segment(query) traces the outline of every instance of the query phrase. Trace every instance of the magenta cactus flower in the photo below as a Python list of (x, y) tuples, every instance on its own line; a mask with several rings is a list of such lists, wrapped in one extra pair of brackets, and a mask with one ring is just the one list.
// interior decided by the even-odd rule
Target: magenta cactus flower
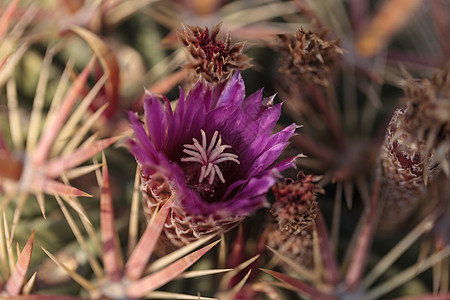
[(207, 234), (221, 232), (230, 228), (257, 209), (266, 205), (266, 192), (275, 183), (279, 172), (293, 165), (293, 158), (275, 163), (297, 127), (295, 123), (274, 134), (272, 132), (281, 112), (281, 104), (273, 104), (271, 99), (263, 99), (261, 90), (245, 99), (245, 85), (238, 72), (226, 83), (214, 87), (200, 80), (185, 97), (183, 89), (174, 112), (167, 98), (163, 97), (164, 104), (155, 95), (147, 93), (144, 100), (145, 120), (145, 128), (132, 112), (129, 116), (135, 136), (130, 142), (130, 149), (139, 164), (142, 182), (141, 189), (145, 198), (144, 207), (149, 217), (157, 206), (173, 196), (173, 205), (165, 227), (165, 232), (174, 245), (182, 245)]

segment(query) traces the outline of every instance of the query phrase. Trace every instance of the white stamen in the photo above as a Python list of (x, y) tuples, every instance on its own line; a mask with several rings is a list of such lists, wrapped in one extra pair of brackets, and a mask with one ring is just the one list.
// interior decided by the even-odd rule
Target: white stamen
[(218, 133), (219, 132), (215, 131), (212, 138), (210, 142), (210, 144), (207, 150), (207, 153), (211, 153), (212, 150), (216, 141), (218, 134)]
[[(206, 148), (204, 146), (203, 148), (195, 138), (192, 140), (194, 141), (194, 145), (197, 149), (201, 156), (203, 160), (203, 162), (206, 162), (208, 157), (204, 149)], [(206, 144), (206, 139), (201, 143)]]
[(183, 152), (196, 158), (201, 162), (202, 160), (202, 156), (197, 152), (185, 149), (184, 148)]
[(188, 144), (184, 144), (185, 149), (186, 147), (185, 151), (186, 149), (197, 150), (197, 149), (194, 145)]
[(215, 168), (212, 168), (211, 170), (211, 174), (209, 180), (209, 181), (210, 186), (213, 182), (215, 177)]
[(201, 163), (203, 162), (199, 159), (195, 157), (188, 157), (186, 158), (182, 158), (181, 161), (186, 162), (197, 162)]
[(212, 163), (209, 163), (206, 169), (205, 176), (205, 177), (209, 175), (211, 172), (213, 168), (213, 167)]
[(225, 182), (225, 180), (222, 173), (220, 169), (217, 165), (214, 165), (214, 170), (215, 168), (216, 173), (221, 181), (224, 182)]
[(183, 152), (189, 156), (181, 159), (182, 162), (194, 162), (202, 164), (200, 171), (199, 181), (200, 183), (209, 176), (209, 184), (211, 185), (214, 181), (216, 173), (222, 183), (226, 183), (223, 174), (218, 165), (220, 162), (231, 161), (239, 164), (238, 155), (231, 153), (224, 153), (224, 149), (232, 148), (228, 145), (222, 145), (222, 141), (221, 137), (217, 131), (215, 131), (208, 146), (207, 143), (205, 130), (201, 129), (202, 141), (201, 145), (197, 139), (193, 138), (193, 144), (185, 144), (184, 147)]
[(225, 157), (221, 158), (215, 161), (216, 164), (221, 162), (228, 161), (232, 161), (237, 163), (240, 164), (240, 162), (236, 159), (232, 157)]
[(227, 145), (222, 145), (224, 146), (216, 147), (214, 151), (212, 151), (209, 155), (210, 160), (213, 160), (217, 158), (218, 156), (222, 154), (225, 149), (230, 148), (231, 148), (231, 147)]
[(206, 149), (207, 144), (206, 139), (206, 135), (204, 131), (202, 130), (201, 129), (202, 141), (202, 148), (205, 149)]
[(205, 174), (206, 166), (202, 166), (201, 169), (200, 177), (199, 178), (199, 182), (202, 182), (205, 176)]

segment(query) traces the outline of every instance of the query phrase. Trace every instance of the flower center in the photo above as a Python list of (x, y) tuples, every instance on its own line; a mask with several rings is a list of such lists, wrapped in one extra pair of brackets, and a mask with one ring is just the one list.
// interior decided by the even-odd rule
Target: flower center
[(210, 37), (209, 30), (207, 27), (204, 32), (196, 32), (195, 35), (197, 39), (196, 43), (200, 47), (201, 47), (207, 56), (207, 57), (210, 61), (217, 53), (221, 53), (225, 50), (225, 45), (220, 41), (215, 41), (215, 34), (214, 37)]
[(197, 139), (193, 138), (193, 144), (185, 144), (183, 152), (189, 156), (181, 159), (182, 162), (192, 162), (201, 164), (199, 179), (199, 183), (202, 183), (204, 179), (209, 177), (208, 183), (212, 186), (216, 175), (217, 175), (221, 182), (226, 183), (222, 172), (218, 165), (220, 163), (230, 161), (240, 164), (237, 154), (227, 153), (224, 152), (224, 150), (232, 147), (228, 145), (222, 145), (221, 135), (215, 130), (208, 147), (205, 131), (201, 128), (202, 141), (201, 145)]

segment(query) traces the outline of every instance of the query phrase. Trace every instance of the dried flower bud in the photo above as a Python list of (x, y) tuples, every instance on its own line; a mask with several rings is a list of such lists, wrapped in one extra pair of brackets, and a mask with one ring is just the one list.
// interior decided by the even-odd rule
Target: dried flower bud
[(279, 71), (298, 80), (309, 82), (311, 81), (322, 86), (328, 86), (329, 82), (330, 72), (337, 63), (337, 57), (345, 52), (338, 46), (339, 40), (324, 40), (328, 30), (323, 30), (315, 32), (310, 30), (307, 31), (300, 27), (295, 36), (284, 34), (278, 36), (282, 45), (274, 46), (281, 54)]
[(428, 182), (433, 181), (438, 171), (442, 169), (448, 174), (448, 154), (450, 150), (450, 79), (448, 70), (439, 75), (435, 75), (432, 81), (426, 80), (417, 80), (409, 79), (405, 89), (406, 99), (406, 106), (396, 110), (387, 130), (385, 141), (380, 154), (380, 160), (384, 185), (383, 194), (386, 201), (380, 220), (380, 230), (389, 231), (397, 228), (413, 215), (427, 191), (426, 186)]
[(242, 42), (231, 45), (231, 38), (228, 33), (224, 42), (216, 40), (222, 23), (220, 23), (213, 27), (210, 34), (208, 27), (204, 28), (190, 26), (186, 26), (182, 33), (178, 32), (178, 37), (188, 51), (188, 63), (183, 67), (189, 70), (193, 70), (194, 80), (201, 76), (209, 82), (224, 82), (232, 75), (234, 71), (246, 69), (251, 66), (249, 57), (242, 53), (244, 46), (244, 42)]
[(297, 182), (287, 178), (284, 183), (280, 183), (272, 188), (276, 198), (276, 202), (270, 211), (275, 219), (271, 229), (268, 235), (268, 242), (269, 246), (277, 250), (282, 254), (296, 261), (303, 266), (309, 268), (313, 267), (312, 251), (313, 241), (312, 237), (315, 223), (315, 219), (318, 211), (318, 205), (316, 199), (316, 192), (323, 193), (323, 190), (315, 184), (320, 178), (320, 176), (305, 175), (300, 171)]

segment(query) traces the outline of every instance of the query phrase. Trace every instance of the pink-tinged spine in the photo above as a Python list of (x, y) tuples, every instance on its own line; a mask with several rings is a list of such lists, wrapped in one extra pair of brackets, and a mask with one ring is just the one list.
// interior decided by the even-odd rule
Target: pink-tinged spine
[(313, 299), (330, 300), (338, 300), (337, 296), (328, 295), (321, 292), (312, 286), (285, 274), (265, 269), (261, 269), (262, 271), (267, 273), (271, 275), (281, 281), (284, 282), (299, 292), (303, 295)]
[(85, 85), (95, 60), (96, 59), (91, 59), (89, 63), (78, 76), (69, 90), (58, 112), (55, 114), (53, 119), (49, 122), (47, 130), (45, 130), (37, 146), (33, 160), (34, 164), (37, 166), (42, 166), (47, 158), (54, 141), (56, 138), (65, 121), (66, 121)]
[(108, 106), (105, 113), (108, 116), (115, 112), (118, 105), (118, 90), (120, 78), (120, 70), (119, 63), (114, 51), (111, 48), (111, 47), (96, 35), (89, 31), (81, 27), (73, 26), (71, 29), (86, 41), (98, 57), (102, 66), (103, 70), (108, 74), (108, 80), (105, 84), (106, 97), (104, 98), (108, 99)]
[(100, 206), (101, 210), (100, 214), (101, 230), (104, 252), (103, 256), (103, 260), (106, 276), (111, 281), (119, 281), (122, 276), (122, 269), (120, 263), (122, 260), (120, 256), (120, 246), (116, 237), (113, 206), (110, 185), (108, 169), (105, 158), (103, 160), (104, 164), (102, 170), (103, 180), (101, 197), (100, 202)]
[(126, 293), (127, 297), (136, 298), (142, 297), (154, 290), (169, 282), (175, 278), (183, 272), (193, 264), (199, 259), (220, 241), (219, 240), (196, 251), (182, 258), (161, 270), (156, 272), (130, 284), (127, 288)]
[(63, 172), (79, 165), (91, 158), (108, 147), (119, 139), (119, 137), (114, 137), (101, 140), (96, 142), (89, 146), (83, 147), (72, 153), (68, 155), (58, 158), (52, 160), (47, 164), (46, 169), (46, 173), (48, 177), (54, 178), (58, 176)]
[(56, 194), (65, 196), (69, 196), (92, 197), (91, 195), (84, 192), (78, 189), (68, 185), (66, 185), (60, 182), (46, 178), (38, 176), (34, 176), (31, 181), (31, 190), (36, 193), (43, 193), (51, 195)]
[(34, 239), (35, 231), (33, 231), (28, 240), (18, 259), (17, 263), (12, 273), (5, 286), (6, 293), (11, 297), (14, 297), (19, 295), (25, 281), (25, 277), (29, 267), (33, 248), (33, 243)]
[(335, 255), (332, 244), (329, 239), (329, 235), (326, 226), (325, 222), (321, 213), (319, 212), (316, 218), (316, 225), (320, 247), (323, 261), (327, 270), (326, 275), (329, 282), (333, 285), (337, 285), (340, 279)]
[(142, 275), (149, 259), (158, 240), (164, 226), (166, 219), (171, 208), (172, 198), (170, 198), (164, 205), (160, 211), (157, 214), (155, 218), (152, 222), (148, 223), (147, 227), (143, 235), (140, 239), (139, 242), (129, 258), (125, 267), (125, 273), (128, 278), (132, 280), (138, 280)]
[(353, 258), (350, 264), (345, 281), (349, 290), (353, 290), (357, 288), (362, 278), (363, 272), (366, 265), (367, 258), (373, 238), (378, 219), (377, 220), (378, 212), (378, 201), (381, 185), (381, 178), (378, 176), (375, 182), (370, 203), (367, 211), (364, 217), (365, 219), (364, 224), (362, 228), (353, 254)]
[(19, 0), (14, 0), (9, 4), (7, 8), (4, 12), (2, 17), (0, 21), (0, 40), (2, 39), (7, 29), (11, 19), (17, 9), (19, 2)]

